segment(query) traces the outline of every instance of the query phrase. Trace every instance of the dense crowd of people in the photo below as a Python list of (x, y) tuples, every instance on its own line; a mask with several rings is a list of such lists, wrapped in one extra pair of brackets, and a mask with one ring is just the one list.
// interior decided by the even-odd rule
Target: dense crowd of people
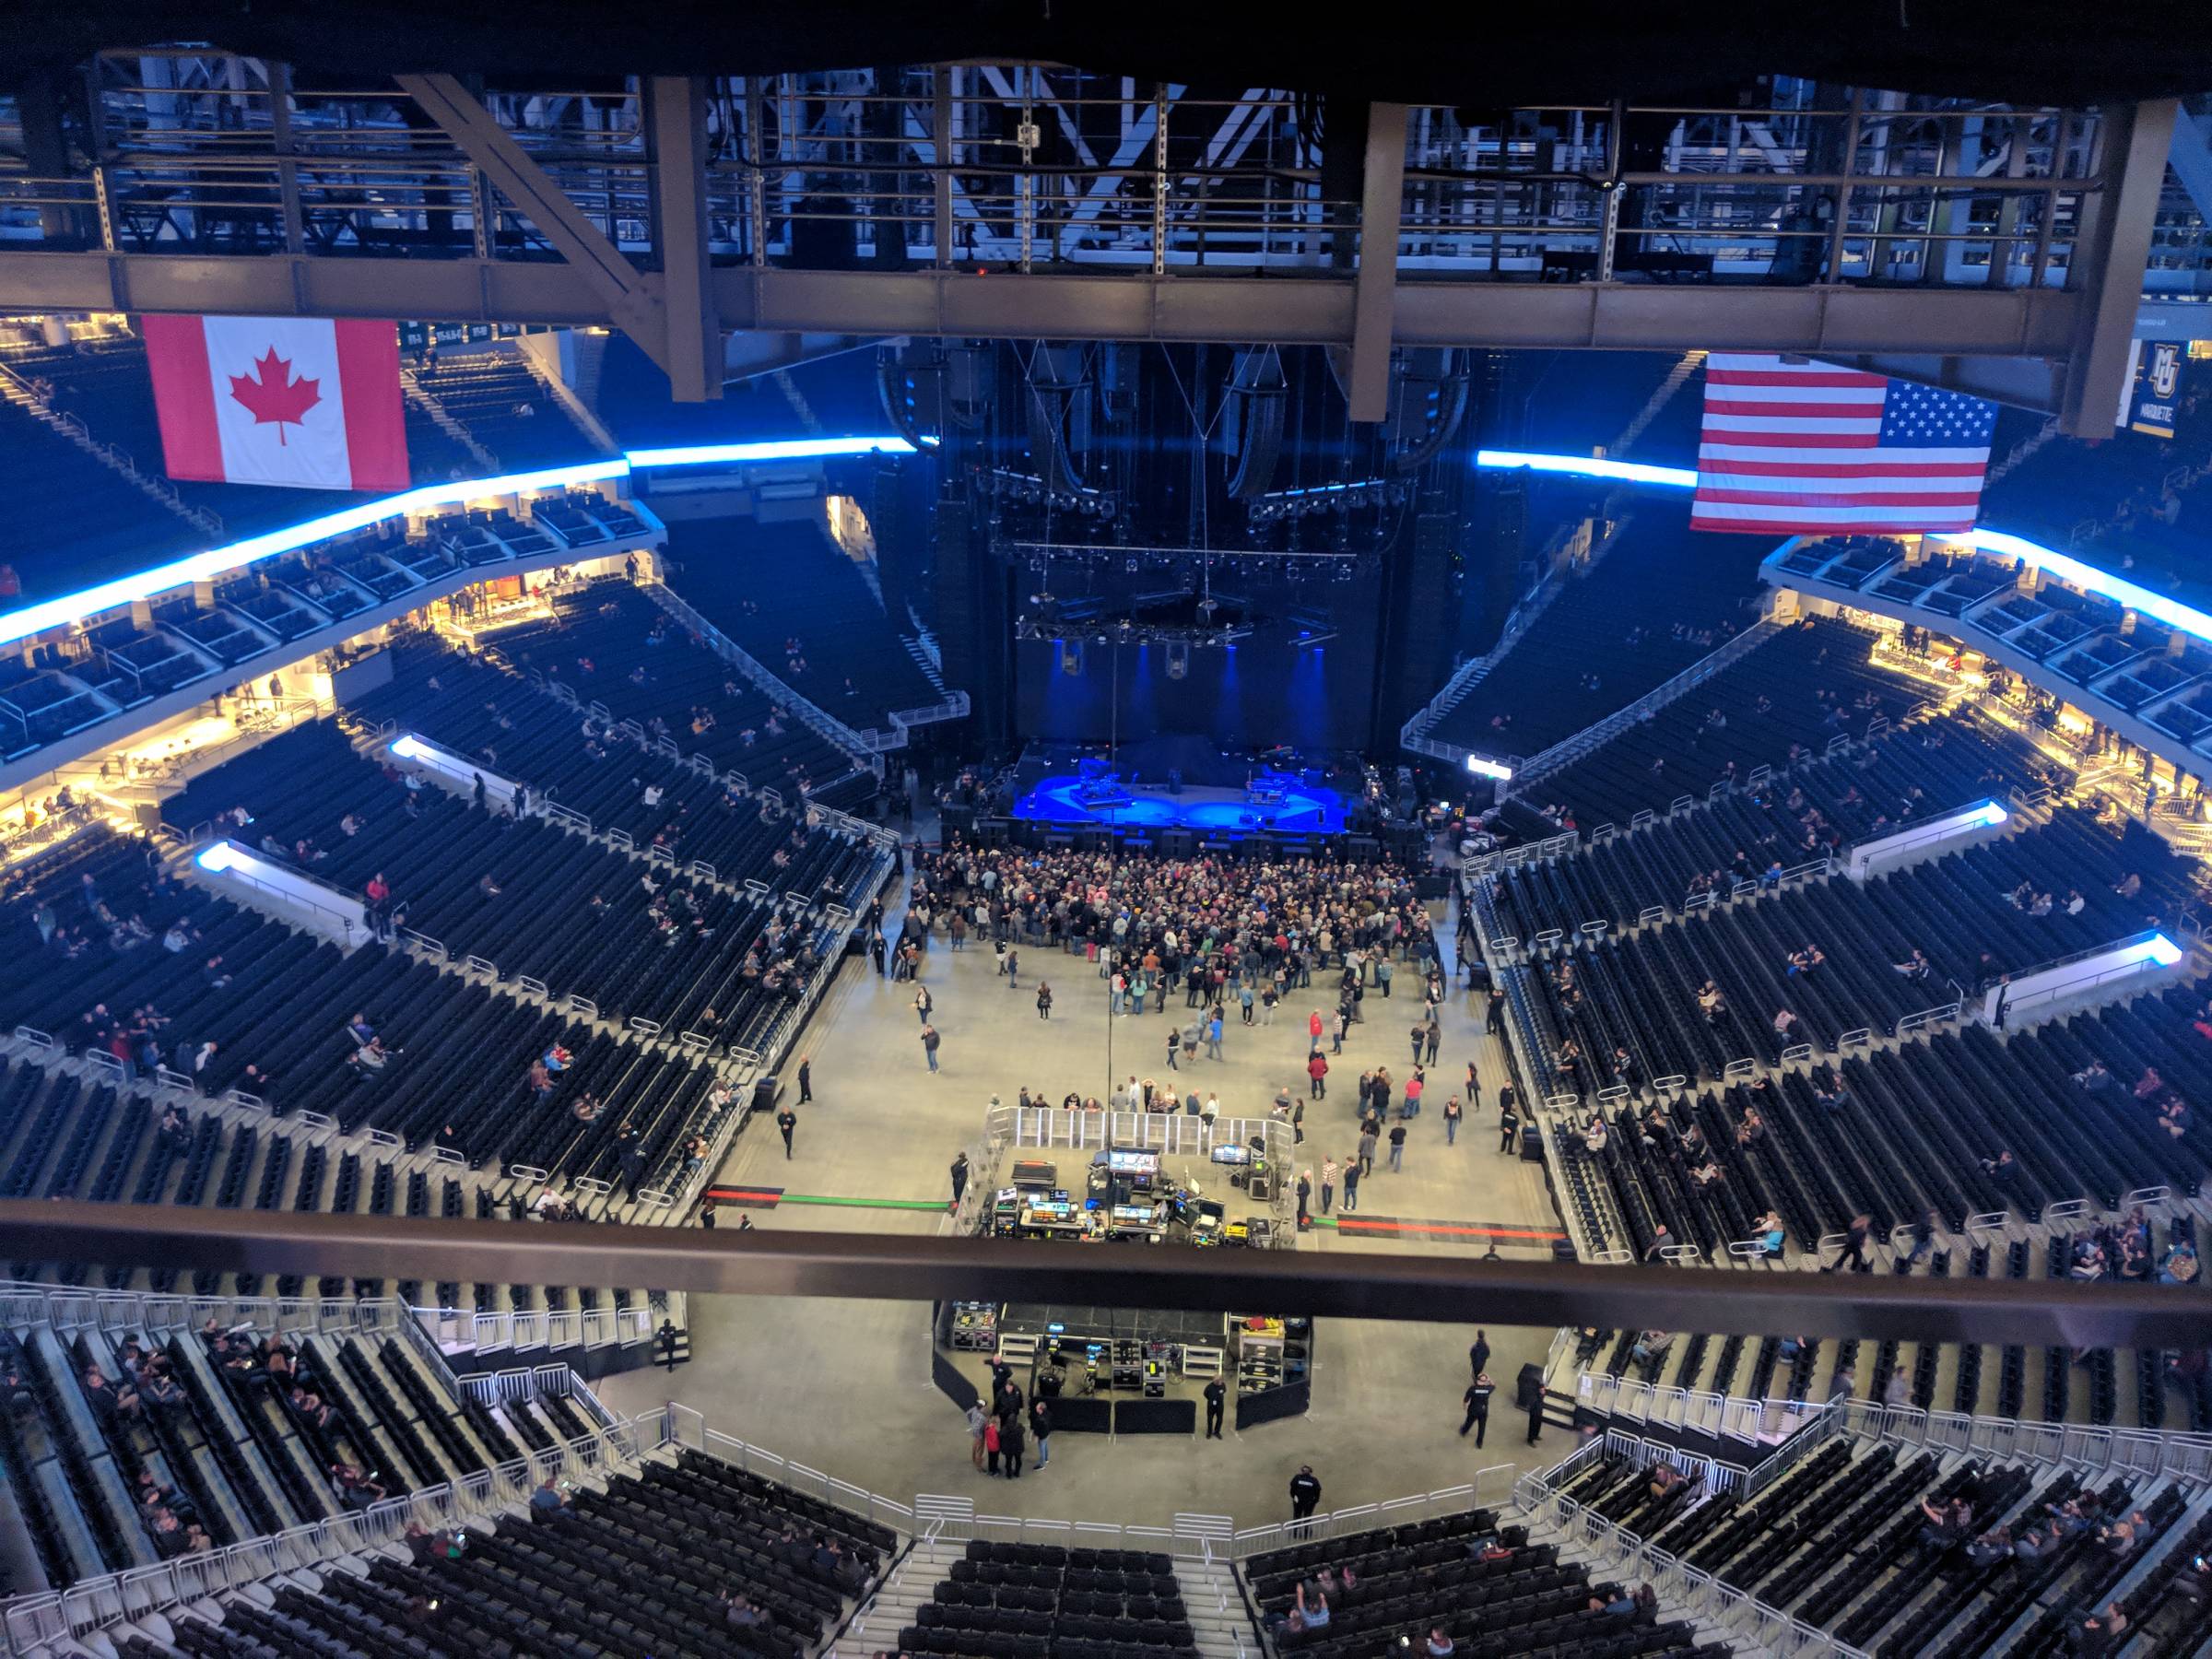
[(1104, 978), (1118, 971), (1162, 1006), (1169, 988), (1182, 988), (1191, 1007), (1237, 975), (1288, 990), (1309, 985), (1314, 971), (1370, 958), (1384, 963), (1403, 954), (1422, 969), (1435, 957), (1432, 934), (1410, 869), (1392, 859), (1361, 864), (1307, 858), (1262, 861), (974, 846), (949, 836), (943, 850), (917, 856), (906, 936), (924, 945), (938, 915), (962, 937), (1024, 942), (1081, 953), (1099, 961)]

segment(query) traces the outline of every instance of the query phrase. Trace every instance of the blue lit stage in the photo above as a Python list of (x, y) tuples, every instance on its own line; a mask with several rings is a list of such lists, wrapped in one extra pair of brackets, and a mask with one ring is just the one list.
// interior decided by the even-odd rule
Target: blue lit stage
[(1335, 834), (1345, 830), (1345, 807), (1339, 792), (1282, 776), (1257, 791), (1187, 786), (1180, 795), (1147, 790), (1132, 790), (1076, 775), (1046, 776), (1014, 804), (1013, 818), (1063, 827), (1173, 828), (1230, 834), (1260, 830), (1301, 834)]

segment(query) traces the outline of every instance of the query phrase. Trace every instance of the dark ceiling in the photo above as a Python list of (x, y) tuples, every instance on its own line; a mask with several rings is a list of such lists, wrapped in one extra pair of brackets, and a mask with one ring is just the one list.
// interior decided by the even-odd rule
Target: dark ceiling
[(1579, 0), (1571, 4), (1382, 0), (1308, 6), (1230, 0), (787, 0), (772, 8), (712, 0), (555, 0), (432, 4), (428, 0), (78, 0), (32, 6), (11, 0), (0, 63), (49, 73), (103, 49), (191, 41), (350, 77), (429, 70), (482, 74), (502, 83), (536, 76), (571, 89), (608, 73), (745, 73), (982, 58), (1032, 58), (1153, 79), (1272, 87), (1479, 108), (1630, 100), (1701, 101), (1756, 75), (1778, 73), (1867, 87), (2025, 104), (2074, 104), (2212, 90), (2212, 6), (2179, 0), (1732, 0), (1692, 6), (1665, 0)]

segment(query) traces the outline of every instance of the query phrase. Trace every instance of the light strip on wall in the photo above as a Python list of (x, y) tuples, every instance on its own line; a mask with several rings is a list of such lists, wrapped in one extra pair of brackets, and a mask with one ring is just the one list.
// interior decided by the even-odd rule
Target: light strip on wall
[(1963, 536), (1931, 536), (1932, 541), (1966, 541), (1982, 550), (1999, 557), (2018, 559), (2090, 593), (2097, 594), (2196, 638), (2212, 642), (2212, 616), (2088, 564), (2073, 557), (2011, 534), (1988, 528), (1978, 528)]
[(1477, 451), (1474, 465), (1486, 469), (1517, 469), (1602, 478), (1671, 488), (1694, 488), (1698, 476), (1694, 469), (1665, 467), (1593, 457), (1546, 454), (1486, 449)]
[(480, 478), (428, 485), (258, 535), (0, 616), (0, 646), (87, 618), (386, 521), (468, 502), (524, 492), (564, 488), (628, 477), (635, 469), (681, 465), (737, 465), (803, 459), (824, 459), (876, 453), (913, 453), (916, 448), (902, 437), (884, 436), (761, 441), (628, 452), (625, 455)]
[(627, 459), (632, 467), (682, 466), (843, 457), (876, 453), (909, 454), (916, 453), (915, 445), (900, 436), (854, 436), (724, 443), (628, 451)]

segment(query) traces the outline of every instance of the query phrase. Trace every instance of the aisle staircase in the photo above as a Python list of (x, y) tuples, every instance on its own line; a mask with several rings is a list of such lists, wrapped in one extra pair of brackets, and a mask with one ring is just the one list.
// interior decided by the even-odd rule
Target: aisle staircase
[(1644, 406), (1604, 453), (1609, 457), (1617, 459), (1624, 457), (1680, 389), (1703, 365), (1708, 354), (1703, 348), (1685, 352)]
[(141, 471), (130, 454), (95, 437), (82, 420), (66, 412), (55, 409), (37, 394), (29, 382), (4, 364), (0, 364), (0, 400), (16, 406), (106, 466), (143, 493), (194, 526), (215, 542), (225, 535), (224, 521), (209, 510), (186, 503), (166, 479)]

